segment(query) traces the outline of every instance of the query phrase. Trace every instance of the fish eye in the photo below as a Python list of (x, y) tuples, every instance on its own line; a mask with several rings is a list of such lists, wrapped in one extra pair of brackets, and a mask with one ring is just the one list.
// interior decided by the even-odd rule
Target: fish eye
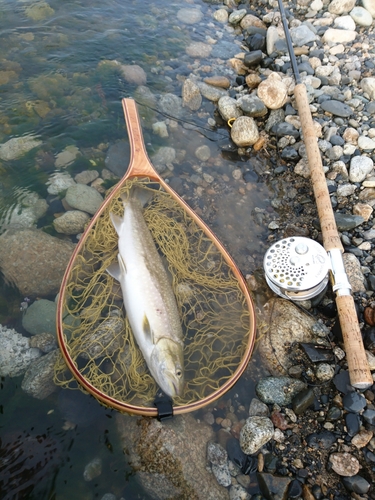
[(176, 373), (176, 374), (179, 379), (182, 375), (182, 371), (181, 370), (177, 370)]

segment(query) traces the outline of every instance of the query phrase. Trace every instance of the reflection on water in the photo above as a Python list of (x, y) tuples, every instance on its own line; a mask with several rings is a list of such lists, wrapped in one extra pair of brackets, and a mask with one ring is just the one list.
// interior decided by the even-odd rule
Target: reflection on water
[[(0, 38), (0, 233), (9, 227), (38, 227), (56, 236), (52, 222), (62, 197), (47, 190), (53, 176), (62, 170), (73, 177), (84, 170), (103, 170), (109, 146), (127, 137), (120, 101), (123, 96), (136, 96), (137, 85), (126, 80), (120, 65), (140, 65), (147, 76), (146, 86), (157, 98), (168, 93), (181, 96), (181, 81), (192, 72), (203, 78), (219, 72), (230, 75), (230, 71), (220, 59), (197, 60), (187, 55), (186, 48), (192, 41), (221, 40), (235, 44), (236, 38), (226, 27), (212, 21), (212, 11), (218, 7), (204, 2), (136, 0), (99, 2), (95, 0), (39, 2), (8, 0), (1, 3), (0, 19), (3, 27)], [(117, 440), (111, 412), (107, 411), (89, 424), (68, 428), (65, 415), (59, 408), (57, 393), (42, 401), (26, 396), (20, 386), (23, 377), (13, 379), (6, 377), (2, 382), (0, 393), (0, 422), (2, 439), (0, 449), (0, 484), (9, 484), (11, 476), (23, 481), (29, 496), (19, 490), (14, 498), (99, 498), (110, 490), (120, 498), (148, 498), (137, 487)], [(143, 108), (145, 142), (150, 155), (157, 152), (160, 146), (174, 147), (177, 159), (165, 174), (174, 189), (185, 198), (223, 241), (244, 273), (252, 271), (262, 261), (265, 234), (262, 214), (269, 205), (270, 192), (255, 172), (249, 172), (245, 183), (242, 176), (250, 166), (240, 158), (231, 159), (221, 151), (228, 140), (227, 128), (214, 128), (207, 121), (215, 115), (215, 104), (205, 99), (199, 113), (183, 109), (176, 122), (150, 108)], [(19, 305), (25, 298), (0, 280), (0, 318), (2, 323), (24, 334)], [(102, 458), (103, 470), (99, 479), (89, 482), (83, 480), (83, 467), (95, 457)], [(203, 14), (202, 21), (185, 25), (177, 16), (179, 8), (196, 5)], [(153, 133), (151, 124), (163, 120), (168, 124), (168, 138)], [(73, 146), (79, 153), (60, 167), (57, 160)], [(210, 157), (207, 162), (200, 161), (195, 154), (199, 146), (209, 146)], [(40, 469), (32, 461), (24, 462), (22, 457), (31, 456), (41, 465), (52, 451), (54, 459)], [(38, 142), (25, 147), (29, 135)], [(9, 488), (1, 491), (1, 499), (8, 498)]]

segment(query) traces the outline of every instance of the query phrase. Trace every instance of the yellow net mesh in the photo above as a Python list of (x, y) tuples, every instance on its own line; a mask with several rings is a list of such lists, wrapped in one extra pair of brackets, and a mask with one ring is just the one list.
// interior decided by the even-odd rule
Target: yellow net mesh
[[(125, 182), (119, 194), (129, 192), (134, 185), (149, 189), (156, 189), (152, 200), (144, 210), (144, 218), (169, 271), (183, 327), (185, 386), (184, 394), (173, 402), (174, 406), (184, 405), (199, 401), (219, 390), (233, 375), (246, 353), (253, 330), (248, 303), (237, 279), (217, 247), (197, 224), (171, 196), (160, 189), (159, 184), (147, 180), (133, 179)], [(65, 345), (70, 357), (84, 379), (103, 394), (122, 403), (140, 406), (151, 406), (157, 391), (157, 386), (149, 371), (133, 337), (124, 309), (120, 286), (105, 270), (116, 259), (118, 236), (110, 221), (109, 212), (122, 216), (124, 210), (122, 200), (117, 196), (110, 202), (93, 227), (75, 261), (68, 280), (63, 300), (63, 330)], [(78, 388), (62, 356), (55, 367), (55, 382), (63, 387)]]

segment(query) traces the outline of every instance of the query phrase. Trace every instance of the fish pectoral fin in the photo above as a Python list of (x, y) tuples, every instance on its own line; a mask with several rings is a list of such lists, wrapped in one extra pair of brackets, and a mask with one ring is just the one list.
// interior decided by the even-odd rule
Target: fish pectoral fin
[(146, 314), (144, 314), (142, 325), (142, 329), (145, 335), (147, 340), (153, 344), (154, 344), (154, 341), (152, 332), (150, 324)]
[(123, 218), (111, 212), (110, 213), (110, 218), (115, 229), (118, 235), (120, 234), (121, 227), (123, 223)]
[(118, 260), (120, 269), (123, 273), (124, 274), (126, 274), (127, 271), (125, 262), (123, 258), (119, 252), (118, 256)]
[(108, 266), (106, 270), (110, 276), (111, 276), (118, 281), (120, 281), (121, 273), (120, 267), (118, 262), (114, 262)]

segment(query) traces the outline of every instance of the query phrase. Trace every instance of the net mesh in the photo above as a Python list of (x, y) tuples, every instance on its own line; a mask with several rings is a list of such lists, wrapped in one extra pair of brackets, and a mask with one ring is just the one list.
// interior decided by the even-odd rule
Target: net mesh
[[(82, 377), (104, 395), (126, 405), (151, 406), (158, 388), (148, 369), (134, 338), (127, 320), (120, 286), (106, 271), (107, 267), (116, 260), (118, 249), (118, 236), (110, 220), (109, 211), (123, 217), (124, 207), (119, 195), (128, 193), (133, 186), (154, 190), (154, 196), (144, 210), (144, 217), (170, 276), (183, 328), (185, 386), (184, 393), (173, 401), (174, 406), (184, 405), (197, 402), (219, 390), (233, 375), (247, 351), (253, 331), (248, 303), (237, 279), (218, 248), (193, 219), (171, 195), (160, 189), (160, 185), (147, 179), (132, 179), (126, 181), (117, 196), (111, 200), (90, 231), (74, 262), (67, 281), (63, 301), (63, 318), (62, 327), (64, 342), (69, 356)], [(62, 355), (55, 366), (55, 382), (65, 388), (79, 388)]]

